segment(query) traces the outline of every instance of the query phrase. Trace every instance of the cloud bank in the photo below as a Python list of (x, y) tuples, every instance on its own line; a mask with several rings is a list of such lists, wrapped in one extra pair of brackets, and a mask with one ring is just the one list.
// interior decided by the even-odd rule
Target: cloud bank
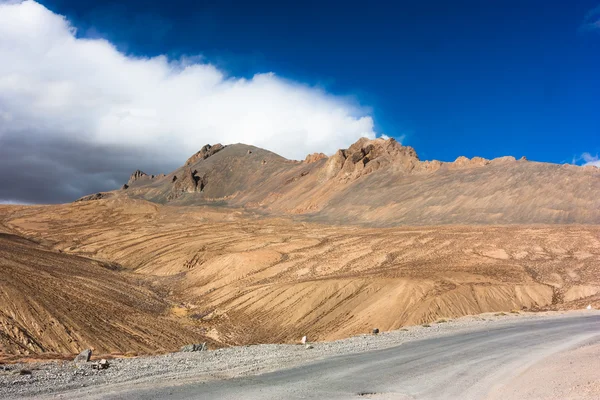
[(0, 1), (0, 138), (0, 201), (51, 202), (69, 201), (91, 192), (116, 188), (138, 167), (148, 169), (150, 173), (165, 172), (180, 165), (204, 144), (220, 142), (225, 144), (241, 142), (266, 148), (289, 158), (299, 159), (314, 151), (330, 153), (353, 142), (361, 136), (374, 137), (373, 121), (368, 112), (350, 99), (329, 94), (320, 89), (284, 79), (271, 73), (260, 73), (249, 79), (231, 77), (211, 64), (200, 62), (198, 57), (171, 60), (164, 56), (149, 58), (132, 57), (120, 52), (107, 40), (78, 38), (75, 29), (65, 17), (56, 14), (34, 1)]

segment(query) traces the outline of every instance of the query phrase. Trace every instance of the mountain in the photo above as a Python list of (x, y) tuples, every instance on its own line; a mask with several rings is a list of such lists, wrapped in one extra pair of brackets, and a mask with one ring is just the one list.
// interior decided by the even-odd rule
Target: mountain
[(400, 144), (393, 139), (362, 139), (346, 149), (340, 150), (330, 157), (319, 154), (309, 156), (302, 162), (288, 160), (266, 150), (241, 144), (206, 146), (186, 162), (184, 166), (166, 175), (150, 176), (138, 170), (133, 174), (125, 190), (106, 194), (142, 198), (159, 204), (182, 205), (210, 205), (240, 207), (270, 215), (298, 215), (309, 221), (344, 224), (350, 223), (377, 226), (456, 224), (600, 224), (600, 168), (535, 162), (507, 157), (490, 160), (477, 157), (470, 159), (461, 156), (455, 162), (420, 161), (414, 149)]
[(69, 204), (42, 206), (0, 206), (0, 361), (24, 357), (76, 352), (91, 346), (99, 353), (149, 353), (170, 351), (188, 343), (209, 342), (211, 347), (271, 342), (296, 342), (305, 334), (312, 340), (331, 340), (380, 329), (386, 330), (478, 313), (581, 308), (589, 304), (600, 307), (600, 170), (594, 167), (580, 167), (532, 162), (507, 157), (491, 160), (459, 157), (455, 162), (421, 161), (414, 150), (391, 140), (361, 140), (331, 156), (312, 154), (303, 161), (288, 160), (266, 150), (241, 144), (204, 146), (174, 172), (153, 176), (137, 169), (121, 190), (92, 194)]

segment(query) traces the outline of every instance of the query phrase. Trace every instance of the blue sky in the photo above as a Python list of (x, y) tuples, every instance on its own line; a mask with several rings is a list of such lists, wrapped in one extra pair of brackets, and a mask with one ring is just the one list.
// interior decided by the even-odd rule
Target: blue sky
[(138, 55), (201, 55), (234, 76), (250, 76), (258, 72), (272, 71), (284, 77), (320, 86), (332, 93), (353, 96), (362, 104), (371, 107), (377, 132), (404, 139), (424, 159), (452, 160), (460, 155), (493, 157), (505, 155), (526, 156), (530, 159), (553, 162), (569, 162), (586, 151), (594, 155), (600, 151), (600, 26), (593, 30), (593, 22), (600, 20), (600, 12), (592, 13), (599, 1), (453, 1), (345, 2), (217, 1), (90, 1), (42, 0), (49, 9), (67, 16), (79, 29), (79, 34), (107, 38), (125, 52)]
[(452, 161), (459, 156), (492, 158), (507, 155), (546, 162), (600, 165), (600, 0), (543, 1), (539, 0), (391, 2), (283, 1), (21, 0), (0, 0), (0, 61), (0, 84), (0, 202), (66, 202), (92, 192), (116, 189), (138, 168), (156, 174), (175, 169), (206, 143), (245, 143), (263, 147), (295, 160), (315, 151), (331, 154), (364, 136), (372, 138), (386, 134), (414, 147), (422, 160)]

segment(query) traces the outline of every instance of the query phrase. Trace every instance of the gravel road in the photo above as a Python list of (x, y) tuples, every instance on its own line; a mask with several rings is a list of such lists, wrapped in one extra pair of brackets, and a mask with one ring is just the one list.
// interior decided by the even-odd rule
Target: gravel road
[[(239, 399), (322, 398), (341, 399), (364, 398), (382, 399), (485, 398), (488, 394), (503, 393), (501, 398), (510, 398), (511, 394), (503, 390), (507, 383), (526, 372), (530, 376), (537, 365), (547, 365), (548, 360), (564, 358), (574, 348), (600, 344), (600, 313), (592, 311), (527, 315), (484, 315), (375, 335), (364, 335), (334, 342), (316, 343), (311, 350), (299, 345), (263, 345), (238, 347), (198, 353), (176, 353), (162, 356), (112, 360), (110, 368), (102, 371), (92, 370), (90, 366), (76, 366), (72, 363), (41, 363), (9, 366), (9, 370), (3, 373), (0, 366), (0, 398), (123, 399)], [(600, 380), (600, 372), (588, 371), (585, 365), (573, 365), (573, 358), (565, 368), (583, 368), (591, 379)], [(581, 399), (594, 398), (600, 394), (586, 389), (590, 396), (576, 397)], [(22, 369), (30, 370), (32, 375), (14, 375)], [(517, 399), (519, 394), (513, 391), (512, 397)]]

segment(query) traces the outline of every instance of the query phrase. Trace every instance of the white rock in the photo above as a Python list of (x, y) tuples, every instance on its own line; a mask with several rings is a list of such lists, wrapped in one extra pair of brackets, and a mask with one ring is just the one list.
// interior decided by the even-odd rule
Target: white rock
[(303, 345), (307, 343), (307, 336), (303, 336), (301, 340), (301, 342)]
[(587, 310), (591, 310), (592, 308), (591, 304), (586, 307)]

